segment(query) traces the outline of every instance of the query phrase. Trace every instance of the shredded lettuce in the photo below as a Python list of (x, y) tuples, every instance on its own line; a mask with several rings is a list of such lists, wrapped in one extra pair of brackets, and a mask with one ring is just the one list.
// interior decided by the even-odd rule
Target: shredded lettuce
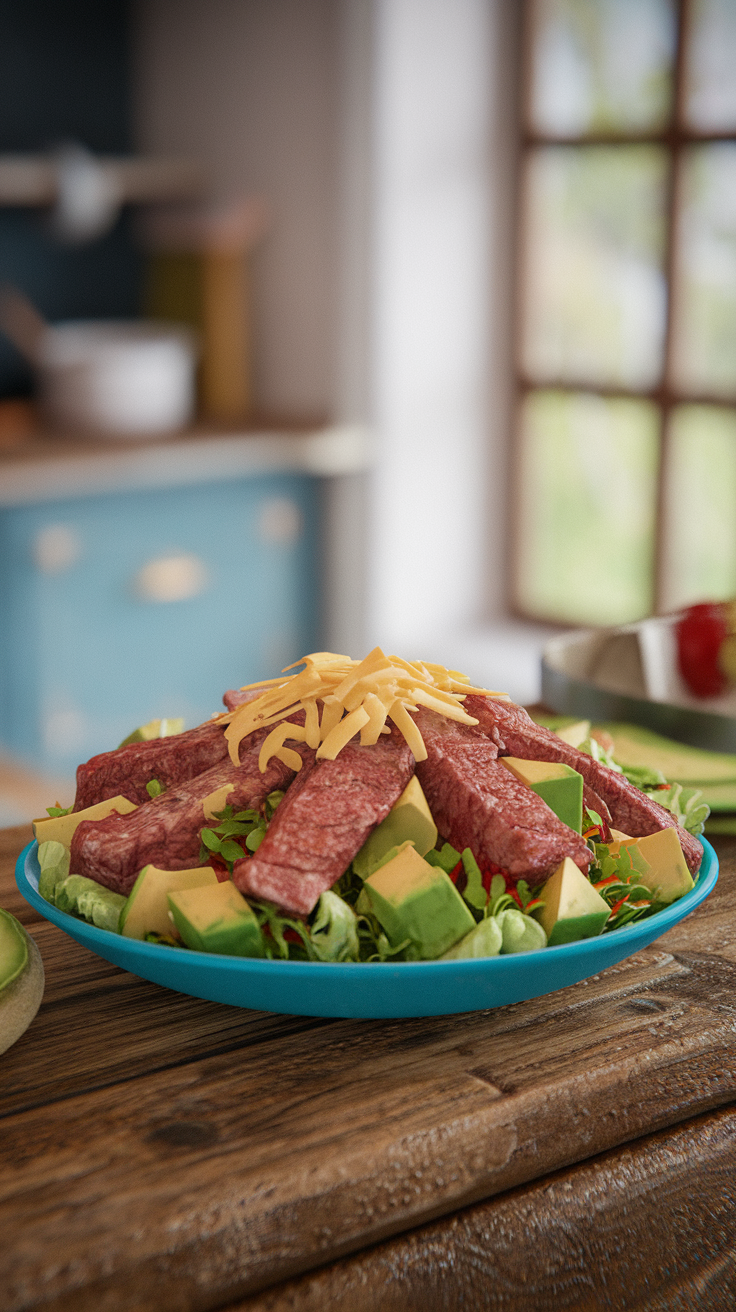
[(622, 770), (628, 781), (643, 791), (658, 789), (667, 782), (665, 777), (660, 770), (646, 766), (623, 766)]
[(501, 930), (502, 940), (502, 952), (506, 954), (538, 950), (547, 946), (547, 937), (540, 923), (514, 906), (496, 913), (495, 918)]
[(588, 876), (592, 884), (611, 908), (611, 914), (603, 929), (604, 934), (650, 915), (655, 908), (654, 898), (650, 889), (640, 883), (640, 877), (633, 863), (629, 849), (624, 845), (617, 855), (612, 855), (607, 845), (593, 843), (595, 859)]
[(473, 912), (485, 913), (488, 901), (488, 896), (483, 884), (482, 874), (477, 862), (470, 848), (464, 848), (461, 858), (466, 878), (466, 885), (461, 894)]
[(412, 945), (408, 938), (397, 945), (392, 945), (377, 919), (372, 913), (363, 913), (358, 918), (358, 932), (360, 948), (359, 955), (359, 960), (363, 962), (391, 961), (402, 961), (406, 959), (406, 952)]
[(616, 762), (612, 754), (593, 736), (588, 736), (580, 745), (579, 749), (616, 772), (623, 774), (626, 779), (641, 790), (658, 787), (666, 782), (665, 776), (658, 769), (647, 766), (632, 766), (622, 765)]
[(264, 946), (264, 956), (270, 959), (315, 960), (319, 958), (312, 946), (308, 926), (303, 922), (282, 914), (278, 908), (269, 902), (248, 898), (248, 902), (257, 918), (261, 930)]
[(644, 765), (620, 765), (594, 737), (589, 737), (580, 744), (581, 750), (615, 771), (623, 774), (628, 781), (644, 792), (654, 796), (655, 800), (668, 809), (685, 829), (696, 837), (702, 834), (710, 809), (702, 798), (702, 791), (696, 788), (686, 787), (678, 783), (669, 783), (663, 773), (658, 769)]
[(619, 773), (624, 773), (623, 768), (617, 763), (614, 760), (610, 753), (600, 744), (596, 738), (589, 736), (580, 743), (579, 750)]
[(495, 956), (499, 954), (502, 948), (503, 940), (501, 925), (498, 919), (494, 917), (486, 917), (477, 924), (473, 929), (442, 955), (441, 960), (475, 959)]
[(120, 916), (126, 901), (124, 896), (114, 892), (87, 877), (72, 873), (55, 885), (54, 892), (54, 902), (58, 909), (88, 921), (98, 927), (115, 933), (119, 932)]
[(358, 931), (358, 917), (351, 907), (338, 895), (328, 890), (321, 895), (310, 928), (311, 944), (318, 958), (323, 961), (358, 961), (360, 950)]
[(695, 837), (699, 837), (703, 833), (704, 825), (710, 814), (710, 808), (703, 798), (702, 790), (694, 787), (685, 787), (677, 782), (664, 789), (658, 789), (655, 795), (655, 800), (668, 809), (676, 818), (679, 824)]
[(46, 840), (38, 846), (38, 858), (40, 870), (39, 885), (39, 894), (50, 903), (55, 904), (55, 887), (70, 874), (70, 854), (68, 849), (62, 844), (54, 840)]

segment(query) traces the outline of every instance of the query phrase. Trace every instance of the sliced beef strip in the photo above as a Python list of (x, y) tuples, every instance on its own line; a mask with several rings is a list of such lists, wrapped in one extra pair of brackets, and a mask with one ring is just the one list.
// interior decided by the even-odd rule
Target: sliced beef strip
[(479, 727), (496, 745), (500, 753), (533, 760), (563, 762), (582, 774), (585, 783), (607, 804), (614, 827), (634, 837), (641, 837), (669, 828), (676, 828), (688, 867), (693, 874), (699, 869), (703, 853), (701, 843), (678, 824), (673, 814), (636, 788), (621, 774), (568, 744), (545, 728), (535, 723), (523, 709), (515, 704), (471, 694), (466, 697), (464, 705), (468, 713), (479, 721)]
[(149, 801), (146, 785), (155, 778), (166, 789), (195, 777), (227, 757), (228, 749), (223, 726), (213, 721), (208, 721), (192, 729), (167, 737), (128, 745), (93, 757), (77, 768), (77, 789), (73, 810), (78, 811), (114, 796), (122, 795), (137, 804)]
[(492, 863), (508, 873), (515, 882), (522, 877), (533, 883), (547, 877), (568, 856), (585, 872), (591, 862), (591, 852), (580, 835), (562, 823), (542, 799), (497, 760), (497, 748), (481, 731), (453, 722), (422, 708), (414, 716), (428, 751), (427, 761), (417, 763), (416, 772), (439, 832), (459, 850), (469, 847), (480, 863)]
[[(224, 784), (231, 783), (235, 786), (225, 802), (237, 809), (258, 808), (272, 790), (287, 788), (295, 773), (276, 758), (272, 758), (264, 774), (258, 769), (258, 752), (268, 730), (260, 730), (248, 737), (241, 748), (241, 763), (236, 767), (229, 758), (124, 816), (112, 816), (104, 820), (81, 822), (72, 839), (70, 868), (73, 872), (86, 875), (117, 892), (127, 895), (142, 867), (149, 863), (171, 870), (187, 868), (199, 864), (200, 832), (207, 823), (203, 815), (202, 800)], [(301, 743), (297, 749), (308, 763), (313, 759), (314, 753)]]
[(303, 769), (281, 803), (255, 856), (235, 863), (232, 880), (244, 894), (271, 901), (292, 914), (306, 916), (312, 911), (321, 893), (331, 887), (344, 872), (374, 827), (384, 819), (414, 773), (414, 757), (404, 740), (395, 730), (372, 747), (360, 747), (357, 737), (345, 746), (334, 761), (320, 760)]
[(596, 813), (605, 821), (610, 825), (613, 821), (608, 807), (605, 801), (583, 780), (583, 803), (584, 807), (587, 811)]
[(223, 695), (223, 702), (229, 711), (235, 710), (242, 705), (257, 699), (267, 689), (257, 689), (253, 690), (243, 689), (232, 689), (226, 691)]

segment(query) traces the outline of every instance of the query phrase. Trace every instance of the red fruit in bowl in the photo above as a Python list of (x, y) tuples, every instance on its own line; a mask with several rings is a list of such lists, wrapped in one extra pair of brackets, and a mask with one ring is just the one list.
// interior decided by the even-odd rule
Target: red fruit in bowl
[(678, 661), (680, 672), (689, 689), (697, 696), (715, 696), (723, 692), (727, 685), (727, 679), (719, 663), (719, 652), (728, 632), (726, 607), (718, 603), (701, 603), (687, 608), (680, 617), (676, 626)]

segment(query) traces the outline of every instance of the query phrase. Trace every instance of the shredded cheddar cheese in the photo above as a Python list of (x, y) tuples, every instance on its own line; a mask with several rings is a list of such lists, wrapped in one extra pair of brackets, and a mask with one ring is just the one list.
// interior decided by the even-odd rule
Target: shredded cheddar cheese
[[(425, 760), (427, 755), (422, 737), (410, 713), (422, 705), (448, 718), (470, 725), (478, 724), (461, 706), (467, 692), (507, 700), (506, 694), (470, 686), (466, 675), (437, 664), (405, 661), (376, 648), (361, 661), (330, 652), (312, 653), (282, 672), (282, 677), (247, 685), (241, 691), (264, 689), (260, 696), (219, 717), (220, 722), (227, 725), (225, 732), (231, 758), (237, 765), (241, 740), (257, 729), (274, 726), (261, 745), (258, 766), (263, 773), (274, 756), (298, 772), (303, 761), (297, 752), (286, 746), (286, 741), (303, 742), (315, 750), (317, 758), (334, 760), (345, 745), (359, 732), (361, 746), (374, 745), (381, 735), (391, 732), (385, 721), (390, 719), (406, 740), (416, 760)], [(294, 724), (287, 718), (303, 710), (304, 725)], [(293, 675), (288, 672), (303, 664), (305, 668)]]

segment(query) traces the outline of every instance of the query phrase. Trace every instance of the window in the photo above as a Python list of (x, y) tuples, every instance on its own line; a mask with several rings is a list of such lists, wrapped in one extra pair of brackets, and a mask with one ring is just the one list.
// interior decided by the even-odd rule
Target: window
[(519, 392), (513, 594), (516, 609), (529, 616), (573, 623), (623, 623), (695, 601), (736, 595), (736, 0), (527, 0), (526, 13), (518, 342), (517, 355)]

